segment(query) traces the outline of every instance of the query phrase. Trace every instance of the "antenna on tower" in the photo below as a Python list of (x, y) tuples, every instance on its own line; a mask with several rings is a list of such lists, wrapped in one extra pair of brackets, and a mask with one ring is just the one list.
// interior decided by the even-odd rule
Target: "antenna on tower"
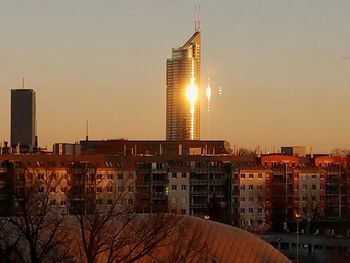
[(200, 4), (199, 4), (195, 6), (195, 31), (198, 32), (200, 31)]
[(86, 141), (88, 141), (88, 120), (86, 120)]

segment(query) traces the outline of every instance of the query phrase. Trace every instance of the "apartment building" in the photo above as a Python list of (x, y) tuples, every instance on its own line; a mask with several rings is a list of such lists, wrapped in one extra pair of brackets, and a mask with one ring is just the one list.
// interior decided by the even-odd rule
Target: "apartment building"
[(270, 172), (262, 167), (255, 167), (253, 168), (245, 168), (241, 169), (239, 174), (240, 182), (239, 200), (240, 224), (240, 228), (247, 229), (253, 231), (261, 231), (269, 229), (270, 221), (271, 206), (269, 198), (267, 198), (266, 180), (270, 178)]

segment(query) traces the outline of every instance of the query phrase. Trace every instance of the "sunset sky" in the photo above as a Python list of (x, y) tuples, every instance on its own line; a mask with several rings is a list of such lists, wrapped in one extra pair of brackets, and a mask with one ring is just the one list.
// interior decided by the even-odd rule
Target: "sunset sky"
[[(10, 89), (21, 88), (22, 77), (26, 78), (24, 87), (36, 90), (39, 145), (50, 147), (53, 142), (73, 142), (85, 138), (85, 120), (89, 120), (89, 139), (165, 139), (165, 60), (171, 56), (171, 49), (182, 45), (194, 33), (194, 5), (201, 3), (202, 59), (202, 86), (201, 139), (225, 139), (232, 145), (254, 148), (258, 145), (270, 151), (274, 146), (301, 145), (312, 147), (316, 151), (327, 152), (336, 147), (350, 148), (350, 0), (296, 0), (292, 1), (270, 0), (195, 0), (80, 0), (40, 1), (0, 0), (0, 141), (9, 140), (10, 120)], [(206, 79), (209, 75), (213, 90), (209, 125), (205, 93)], [(219, 86), (224, 94), (218, 95)]]

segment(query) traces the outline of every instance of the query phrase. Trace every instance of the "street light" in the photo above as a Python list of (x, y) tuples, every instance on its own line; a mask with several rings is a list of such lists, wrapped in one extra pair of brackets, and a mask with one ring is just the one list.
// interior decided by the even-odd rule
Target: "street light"
[(299, 221), (301, 216), (299, 212), (298, 211), (295, 215), (295, 216), (297, 223), (297, 234), (296, 249), (296, 262), (299, 263)]

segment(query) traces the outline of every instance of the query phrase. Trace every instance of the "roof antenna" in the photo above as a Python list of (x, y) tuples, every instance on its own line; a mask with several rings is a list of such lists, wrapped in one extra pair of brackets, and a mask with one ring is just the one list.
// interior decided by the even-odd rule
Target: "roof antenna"
[(88, 141), (88, 120), (86, 120), (86, 141)]
[(195, 31), (198, 32), (200, 31), (200, 4), (199, 4), (195, 6)]

